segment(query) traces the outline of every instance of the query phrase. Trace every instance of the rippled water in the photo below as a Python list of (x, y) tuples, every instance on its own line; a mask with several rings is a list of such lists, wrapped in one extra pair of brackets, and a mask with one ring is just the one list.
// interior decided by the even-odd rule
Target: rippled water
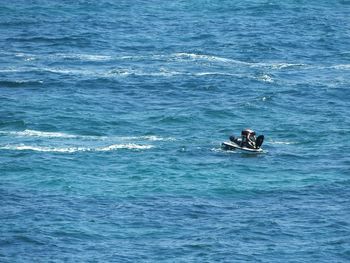
[[(0, 3), (0, 262), (313, 262), (346, 262), (350, 260), (349, 158), (350, 44), (350, 6), (348, 1), (221, 1), (94, 1), (56, 2), (42, 1), (13, 1)], [(264, 154), (252, 155), (221, 151), (220, 144), (247, 126), (265, 135)]]

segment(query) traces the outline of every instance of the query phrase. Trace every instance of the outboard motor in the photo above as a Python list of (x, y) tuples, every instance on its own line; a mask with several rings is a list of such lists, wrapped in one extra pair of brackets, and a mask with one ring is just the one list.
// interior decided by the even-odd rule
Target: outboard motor
[(263, 143), (264, 139), (264, 135), (259, 135), (256, 140), (256, 148), (259, 149)]

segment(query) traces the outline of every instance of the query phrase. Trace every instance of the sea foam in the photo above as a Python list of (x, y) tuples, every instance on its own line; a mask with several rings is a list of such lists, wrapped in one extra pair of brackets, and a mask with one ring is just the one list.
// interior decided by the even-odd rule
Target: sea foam
[(71, 153), (78, 152), (103, 152), (112, 151), (120, 149), (139, 150), (141, 150), (150, 149), (154, 147), (153, 145), (142, 145), (130, 143), (128, 144), (115, 144), (107, 146), (101, 147), (56, 147), (46, 146), (26, 145), (22, 144), (18, 145), (8, 145), (0, 147), (1, 150), (28, 151), (45, 152)]
[(133, 136), (121, 137), (121, 139), (126, 140), (141, 140), (158, 141), (175, 141), (175, 138), (170, 137), (166, 137), (166, 138), (153, 135), (148, 135), (146, 136)]
[(61, 132), (50, 132), (27, 129), (22, 131), (0, 131), (0, 134), (5, 135), (15, 136), (22, 137), (30, 137), (53, 138), (65, 138), (69, 139), (72, 138), (88, 140), (119, 140), (124, 141), (137, 140), (141, 141), (145, 140), (150, 141), (173, 141), (177, 139), (170, 137), (163, 137), (155, 135), (151, 135), (129, 136), (119, 136), (115, 135), (107, 136), (80, 135), (72, 134)]
[(55, 138), (75, 138), (78, 136), (69, 134), (58, 132), (46, 132), (34, 130), (27, 129), (23, 131), (0, 131), (0, 134), (5, 134), (17, 136), (25, 137), (27, 136), (32, 137), (36, 137)]
[(189, 53), (176, 53), (175, 52), (174, 57), (179, 58), (187, 58), (195, 60), (203, 60), (210, 61), (227, 62), (232, 62), (233, 60), (221, 57), (210, 55), (199, 54)]

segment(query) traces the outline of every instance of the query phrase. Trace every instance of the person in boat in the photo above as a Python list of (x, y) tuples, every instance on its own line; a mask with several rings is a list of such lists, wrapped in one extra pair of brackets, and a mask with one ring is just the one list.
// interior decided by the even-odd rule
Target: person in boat
[(256, 147), (256, 136), (255, 138), (256, 133), (252, 130), (250, 129), (246, 129), (241, 132), (242, 139), (241, 146), (241, 147), (245, 147), (253, 149), (257, 148)]

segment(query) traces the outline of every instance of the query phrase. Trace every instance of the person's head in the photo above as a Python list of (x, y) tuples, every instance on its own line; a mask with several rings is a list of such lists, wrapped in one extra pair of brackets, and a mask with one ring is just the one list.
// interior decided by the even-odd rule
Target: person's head
[(244, 129), (241, 134), (242, 134), (242, 136), (249, 138), (251, 136), (255, 136), (255, 132), (251, 129), (247, 129), (249, 128), (245, 129)]

